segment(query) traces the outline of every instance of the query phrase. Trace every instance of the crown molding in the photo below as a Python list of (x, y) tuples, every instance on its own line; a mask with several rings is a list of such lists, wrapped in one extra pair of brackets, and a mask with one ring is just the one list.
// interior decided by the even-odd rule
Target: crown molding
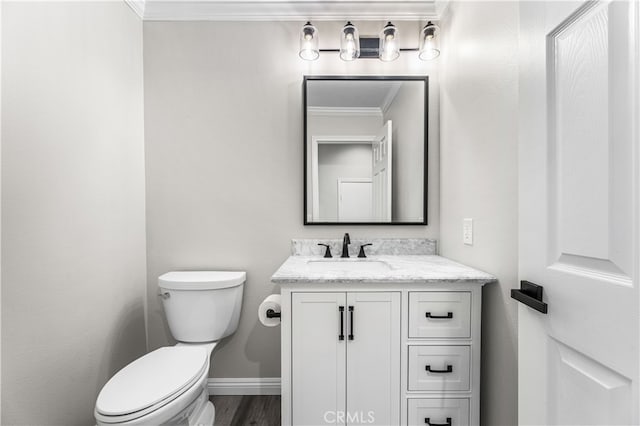
[(438, 20), (442, 4), (446, 4), (446, 0), (371, 0), (367, 1), (347, 0), (326, 0), (320, 1), (300, 0), (294, 1), (272, 0), (145, 0), (124, 0), (144, 21), (283, 21), (304, 20), (325, 21), (349, 19), (354, 20), (393, 20), (397, 21), (410, 20)]
[(394, 82), (394, 83), (391, 87), (383, 103), (380, 108), (383, 114), (387, 113), (389, 108), (393, 102), (398, 93), (399, 90), (401, 86), (401, 82)]
[(381, 109), (376, 107), (307, 107), (307, 113), (311, 116), (367, 116), (382, 117), (383, 115)]
[(124, 0), (127, 5), (131, 8), (134, 13), (142, 19), (144, 19), (145, 0)]

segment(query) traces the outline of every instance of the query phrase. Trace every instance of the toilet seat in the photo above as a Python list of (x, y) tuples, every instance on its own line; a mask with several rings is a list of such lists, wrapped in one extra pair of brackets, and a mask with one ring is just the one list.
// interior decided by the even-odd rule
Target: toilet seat
[(155, 411), (177, 399), (183, 394), (200, 392), (199, 388), (189, 392), (192, 388), (197, 387), (208, 374), (210, 352), (203, 346), (179, 346), (160, 348), (140, 358), (123, 368), (104, 386), (97, 399), (95, 410), (96, 419), (103, 423), (120, 423), (132, 421)]

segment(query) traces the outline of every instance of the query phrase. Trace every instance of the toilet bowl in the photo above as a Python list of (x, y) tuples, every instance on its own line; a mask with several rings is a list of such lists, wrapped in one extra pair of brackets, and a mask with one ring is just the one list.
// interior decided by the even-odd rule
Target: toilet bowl
[(215, 408), (208, 398), (207, 383), (211, 356), (219, 340), (235, 332), (238, 326), (244, 282), (247, 275), (243, 272), (203, 271), (182, 271), (166, 273), (159, 278), (159, 289), (171, 333), (179, 343), (174, 346), (160, 348), (134, 361), (115, 374), (102, 389), (97, 399), (94, 412), (97, 425), (195, 425), (214, 425)]

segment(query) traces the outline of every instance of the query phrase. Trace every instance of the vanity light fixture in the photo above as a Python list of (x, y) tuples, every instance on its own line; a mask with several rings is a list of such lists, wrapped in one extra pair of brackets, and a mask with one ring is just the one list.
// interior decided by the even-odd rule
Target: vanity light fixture
[(381, 31), (378, 37), (360, 37), (357, 28), (349, 20), (342, 29), (340, 35), (340, 49), (319, 49), (317, 28), (308, 21), (302, 28), (300, 35), (300, 48), (299, 55), (302, 59), (310, 61), (318, 59), (321, 52), (334, 52), (339, 53), (340, 58), (345, 61), (352, 61), (359, 58), (377, 58), (385, 62), (394, 61), (400, 56), (400, 52), (407, 51), (418, 52), (418, 58), (425, 61), (437, 58), (440, 54), (439, 43), (439, 27), (429, 21), (421, 31), (419, 38), (419, 48), (400, 48), (398, 36), (399, 32), (396, 26), (389, 21)]
[(430, 21), (429, 21), (426, 26), (422, 29), (420, 37), (419, 58), (422, 60), (431, 60), (436, 58), (440, 55), (439, 38), (439, 27)]
[(310, 61), (318, 59), (319, 55), (318, 40), (318, 32), (315, 26), (314, 26), (308, 21), (303, 27), (300, 34), (300, 48), (299, 55), (302, 59)]
[(389, 21), (381, 31), (379, 41), (379, 56), (380, 60), (387, 62), (395, 60), (399, 57), (400, 51), (397, 38), (398, 36), (398, 29)]
[(342, 30), (341, 37), (340, 58), (345, 61), (351, 61), (357, 59), (360, 55), (360, 40), (358, 31), (356, 27), (355, 27), (349, 20)]

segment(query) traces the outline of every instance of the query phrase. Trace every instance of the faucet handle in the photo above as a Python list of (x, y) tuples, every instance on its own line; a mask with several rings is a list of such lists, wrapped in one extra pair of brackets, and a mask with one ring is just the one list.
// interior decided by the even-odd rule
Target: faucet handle
[(331, 250), (330, 249), (330, 245), (326, 244), (318, 243), (318, 246), (322, 246), (326, 247), (325, 254), (324, 253), (324, 258), (332, 258)]
[(364, 248), (364, 247), (368, 246), (372, 246), (374, 244), (370, 243), (366, 243), (368, 244), (364, 244), (360, 245), (360, 249), (359, 251), (358, 258), (366, 258), (366, 254)]

